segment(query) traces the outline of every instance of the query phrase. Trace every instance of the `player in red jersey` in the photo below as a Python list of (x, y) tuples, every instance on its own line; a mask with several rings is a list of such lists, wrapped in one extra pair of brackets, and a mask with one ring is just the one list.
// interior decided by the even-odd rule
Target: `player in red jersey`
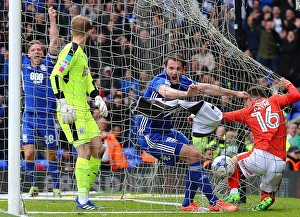
[(262, 176), (262, 181), (260, 185), (261, 193), (261, 202), (252, 208), (253, 211), (263, 211), (268, 209), (275, 201), (275, 194), (279, 187), (285, 167), (286, 151), (286, 122), (282, 110), (283, 108), (300, 100), (300, 95), (296, 87), (289, 81), (283, 78), (281, 78), (279, 83), (284, 90), (285, 88), (288, 92), (283, 95), (276, 94), (268, 98), (266, 96), (266, 91), (263, 89), (257, 86), (251, 88), (247, 91), (250, 96), (245, 102), (245, 108), (236, 111), (223, 113), (223, 122), (238, 122), (246, 124), (250, 129), (253, 134), (254, 140), (254, 146), (252, 151), (242, 153), (233, 158), (236, 165), (236, 169), (232, 176), (228, 178), (228, 182), (230, 189), (230, 195), (223, 200), (230, 203), (238, 202), (241, 199), (238, 191), (240, 176), (241, 178), (241, 171), (245, 177), (260, 175)]

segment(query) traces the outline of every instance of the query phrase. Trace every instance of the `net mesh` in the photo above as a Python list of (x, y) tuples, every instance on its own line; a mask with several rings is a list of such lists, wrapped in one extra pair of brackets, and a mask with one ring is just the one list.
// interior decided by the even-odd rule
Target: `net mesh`
[[(231, 11), (232, 6), (217, 0), (201, 2), (190, 0), (163, 0), (109, 1), (105, 2), (95, 1), (65, 1), (56, 3), (39, 3), (32, 5), (23, 1), (22, 26), (23, 52), (26, 53), (25, 45), (32, 40), (40, 40), (47, 48), (49, 44), (48, 31), (49, 24), (47, 10), (50, 6), (54, 6), (58, 12), (57, 21), (62, 44), (59, 50), (70, 41), (70, 19), (76, 15), (81, 14), (91, 17), (93, 24), (92, 35), (86, 46), (90, 69), (95, 80), (98, 84), (108, 105), (109, 111), (109, 117), (106, 121), (109, 129), (113, 130), (122, 146), (129, 164), (128, 168), (113, 172), (110, 167), (101, 166), (100, 174), (93, 186), (91, 194), (93, 201), (103, 204), (102, 200), (124, 199), (124, 211), (140, 212), (177, 211), (183, 199), (185, 174), (188, 166), (181, 161), (175, 168), (158, 163), (143, 161), (141, 157), (142, 152), (137, 145), (136, 134), (135, 117), (130, 113), (129, 106), (137, 97), (142, 94), (150, 80), (162, 70), (163, 60), (170, 52), (182, 53), (188, 62), (186, 74), (197, 82), (212, 83), (231, 89), (244, 91), (255, 84), (259, 84), (266, 87), (270, 91), (279, 91), (273, 81), (279, 78), (276, 74), (260, 64), (237, 48), (237, 44), (234, 36), (234, 18)], [(58, 200), (65, 201), (73, 200), (77, 190), (74, 173), (74, 162), (77, 156), (71, 146), (67, 144), (58, 127), (59, 135), (59, 148), (57, 155), (60, 165), (60, 183), (63, 197)], [(46, 208), (42, 212), (51, 212), (56, 211), (48, 204), (53, 198), (51, 193), (53, 186), (51, 178), (45, 169), (44, 151), (41, 145), (36, 144), (36, 160), (40, 166), (36, 174), (41, 195), (33, 200), (46, 200)], [(193, 100), (203, 99), (218, 106), (222, 111), (229, 111), (242, 108), (243, 103), (240, 99), (222, 97), (202, 96)], [(235, 133), (232, 143), (236, 144), (238, 148), (232, 154), (246, 150), (247, 130), (242, 124), (225, 124), (225, 128)], [(192, 140), (190, 126), (186, 119), (187, 113), (181, 112), (173, 117), (174, 127), (182, 132)], [(208, 171), (213, 186), (217, 194), (222, 197), (228, 194), (228, 188), (226, 180), (216, 178)], [(260, 176), (254, 179), (244, 180), (244, 195), (258, 194)], [(24, 204), (28, 207), (31, 201), (26, 194), (29, 190), (30, 185), (22, 166), (22, 178), (21, 182)], [(4, 166), (2, 173), (1, 193), (6, 193), (7, 185), (7, 174)], [(207, 200), (199, 194), (196, 201), (203, 206), (207, 207)], [(119, 211), (112, 203), (105, 203), (106, 211)], [(7, 82), (2, 87), (4, 97), (7, 98)], [(213, 133), (208, 140), (221, 140)], [(130, 79), (130, 85), (125, 87), (121, 85)], [(2, 10), (3, 18), (7, 17), (7, 10)], [(133, 201), (138, 204), (133, 209), (130, 204)], [(201, 143), (198, 150), (203, 151), (205, 147)], [(75, 212), (74, 208), (70, 208), (67, 212)], [(151, 205), (143, 206), (144, 202)], [(37, 159), (39, 154), (43, 157)], [(247, 201), (252, 203), (251, 199)]]

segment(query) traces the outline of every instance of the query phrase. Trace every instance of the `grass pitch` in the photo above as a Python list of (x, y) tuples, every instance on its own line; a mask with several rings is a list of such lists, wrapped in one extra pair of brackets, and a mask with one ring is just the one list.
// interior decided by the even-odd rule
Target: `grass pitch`
[[(253, 201), (259, 202), (259, 198), (257, 195), (253, 195), (246, 198), (252, 203), (241, 204), (238, 211), (233, 213), (189, 213), (180, 211), (180, 205), (177, 200), (171, 199), (173, 198), (164, 199), (164, 204), (154, 203), (149, 203), (150, 199), (153, 201), (153, 198), (144, 198), (139, 200), (133, 199), (116, 199), (112, 200), (108, 198), (104, 200), (93, 200), (94, 203), (102, 208), (96, 211), (80, 211), (76, 210), (76, 203), (72, 200), (61, 199), (59, 200), (41, 200), (37, 199), (31, 200), (25, 200), (25, 205), (27, 212), (24, 216), (42, 217), (43, 216), (68, 217), (85, 216), (89, 217), (110, 216), (116, 216), (120, 217), (131, 216), (136, 216), (151, 217), (155, 216), (174, 217), (189, 216), (194, 215), (215, 216), (216, 214), (221, 215), (224, 217), (231, 216), (236, 216), (251, 217), (255, 216), (264, 217), (281, 217), (283, 216), (300, 217), (300, 199), (292, 198), (276, 198), (275, 204), (270, 207), (268, 211), (262, 212), (254, 212), (250, 211)], [(7, 200), (0, 200), (0, 207), (1, 211), (0, 216), (13, 216), (6, 213), (8, 204)]]

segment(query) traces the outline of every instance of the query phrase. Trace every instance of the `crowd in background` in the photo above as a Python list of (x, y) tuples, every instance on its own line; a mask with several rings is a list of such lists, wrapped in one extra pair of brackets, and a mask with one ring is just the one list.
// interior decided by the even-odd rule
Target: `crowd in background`
[[(54, 7), (58, 12), (59, 33), (62, 46), (70, 41), (70, 22), (73, 17), (80, 14), (90, 17), (93, 22), (92, 33), (86, 51), (89, 58), (89, 65), (95, 82), (98, 86), (101, 95), (107, 103), (109, 115), (106, 119), (100, 119), (97, 110), (90, 100), (92, 116), (99, 122), (99, 129), (116, 139), (120, 143), (115, 149), (131, 147), (135, 146), (135, 119), (131, 116), (129, 105), (141, 95), (152, 77), (161, 71), (162, 56), (159, 46), (161, 34), (170, 40), (165, 50), (190, 46), (200, 48), (192, 50), (190, 56), (186, 55), (190, 60), (190, 69), (193, 79), (203, 82), (225, 84), (209, 73), (216, 69), (217, 54), (213, 52), (209, 41), (200, 41), (201, 31), (195, 31), (189, 39), (184, 38), (180, 27), (171, 33), (165, 27), (161, 9), (153, 7), (151, 24), (134, 14), (134, 0), (128, 0), (125, 5), (123, 1), (88, 0), (84, 1), (80, 0), (22, 0), (22, 51), (26, 54), (26, 43), (32, 40), (40, 40), (46, 47), (49, 43), (48, 34), (47, 8)], [(241, 49), (248, 55), (269, 68), (276, 73), (292, 81), (294, 85), (300, 87), (300, 12), (295, 11), (295, 0), (248, 0), (244, 6), (243, 33), (243, 41)], [(8, 51), (9, 7), (8, 0), (1, 0), (0, 5), (0, 124), (0, 141), (1, 159), (7, 159), (7, 128), (8, 64)], [(206, 138), (200, 141), (193, 140), (194, 145), (201, 144), (199, 148), (203, 153), (213, 150), (213, 157), (225, 153), (232, 156), (238, 153), (241, 149), (235, 144), (237, 133), (230, 128), (220, 126), (212, 137)], [(199, 7), (203, 7), (203, 15), (212, 20), (215, 9), (213, 1), (205, 0), (199, 1)], [(300, 149), (300, 144), (294, 136), (300, 137), (300, 123), (294, 122), (298, 131), (290, 134), (289, 140), (290, 146), (296, 146)], [(300, 113), (300, 103), (295, 103), (287, 119), (295, 121)], [(230, 98), (224, 96), (219, 104), (223, 111), (230, 110), (232, 102)], [(252, 146), (251, 132), (247, 132), (244, 136), (245, 150), (250, 150)], [(70, 145), (62, 142), (61, 146), (66, 150), (60, 157), (69, 162)], [(184, 26), (184, 20), (177, 20), (176, 26)], [(118, 163), (122, 168), (127, 167), (126, 163)], [(233, 7), (232, 1), (228, 1), (229, 8)], [(230, 87), (230, 83), (226, 83), (226, 88)], [(61, 132), (61, 141), (65, 141)], [(192, 43), (184, 43), (186, 39)], [(150, 38), (158, 39), (152, 42)], [(109, 149), (110, 154), (115, 152)], [(146, 26), (151, 28), (141, 28)]]

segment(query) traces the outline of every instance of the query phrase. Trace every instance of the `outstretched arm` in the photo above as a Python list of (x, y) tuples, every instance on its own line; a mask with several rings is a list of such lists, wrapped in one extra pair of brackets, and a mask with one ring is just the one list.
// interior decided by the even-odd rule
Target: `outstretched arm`
[(202, 83), (198, 83), (199, 86), (203, 93), (216, 96), (218, 95), (235, 96), (239, 98), (248, 98), (250, 97), (249, 94), (243, 91), (237, 91), (224, 88), (221, 87), (213, 84)]
[(159, 86), (158, 90), (159, 94), (163, 96), (164, 98), (171, 99), (179, 99), (181, 98), (195, 96), (202, 92), (200, 86), (193, 84), (191, 84), (188, 89), (187, 91), (183, 91), (172, 88), (170, 86), (164, 85)]
[(56, 10), (52, 7), (51, 6), (48, 10), (49, 18), (50, 22), (49, 35), (50, 42), (49, 47), (49, 53), (52, 54), (56, 55), (58, 53), (57, 51), (57, 47), (60, 40), (59, 41), (58, 35), (59, 33), (56, 21), (57, 14)]

